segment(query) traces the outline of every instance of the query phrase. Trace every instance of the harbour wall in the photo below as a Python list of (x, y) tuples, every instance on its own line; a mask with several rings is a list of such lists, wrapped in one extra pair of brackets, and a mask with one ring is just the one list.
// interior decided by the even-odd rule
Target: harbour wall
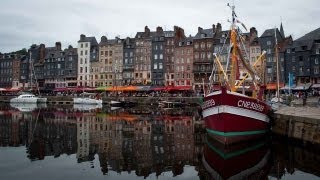
[[(118, 101), (132, 102), (137, 104), (140, 105), (153, 105), (157, 104), (160, 100), (175, 101), (179, 101), (187, 103), (193, 106), (201, 105), (202, 103), (202, 97), (151, 97), (153, 96), (147, 97), (136, 97), (132, 96), (128, 97), (112, 96), (108, 97), (104, 97), (102, 98), (103, 102), (103, 104), (109, 104), (111, 100)], [(48, 105), (49, 104), (73, 104), (73, 97), (71, 96), (46, 96)], [(7, 103), (9, 103), (11, 98), (13, 98), (13, 96), (0, 96), (0, 102)]]
[(279, 135), (294, 139), (299, 140), (313, 144), (320, 144), (320, 107), (315, 107), (306, 106), (302, 107), (283, 107), (276, 111), (274, 115), (274, 120), (272, 124), (272, 132)]

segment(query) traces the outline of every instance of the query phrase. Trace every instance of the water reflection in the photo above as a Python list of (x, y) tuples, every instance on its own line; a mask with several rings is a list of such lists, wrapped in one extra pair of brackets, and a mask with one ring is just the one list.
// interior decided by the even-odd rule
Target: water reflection
[(270, 162), (271, 155), (270, 147), (267, 140), (259, 140), (251, 142), (243, 143), (225, 147), (216, 140), (212, 139), (208, 135), (204, 148), (203, 159), (202, 159), (204, 166), (209, 174), (210, 179), (266, 179), (271, 165)]
[[(235, 146), (223, 147), (212, 139), (207, 138), (198, 113), (197, 109), (158, 109), (150, 107), (138, 107), (127, 109), (111, 109), (110, 107), (98, 108), (85, 107), (77, 108), (70, 106), (49, 107), (41, 108), (37, 107), (32, 112), (21, 112), (17, 108), (2, 104), (0, 108), (0, 147), (15, 147), (22, 146), (26, 147), (25, 156), (32, 161), (42, 160), (49, 164), (53, 160), (47, 157), (55, 157), (62, 161), (66, 158), (63, 154), (75, 156), (74, 163), (83, 164), (89, 163), (88, 169), (98, 169), (101, 175), (109, 175), (116, 171), (120, 177), (126, 171), (132, 180), (138, 177), (161, 177), (169, 172), (174, 178), (186, 174), (192, 174), (202, 179), (209, 179), (218, 178), (222, 179), (235, 178), (260, 179), (273, 178), (282, 178), (300, 171), (320, 176), (320, 156), (315, 149), (309, 149), (303, 146), (295, 146), (274, 141), (258, 141)], [(186, 173), (186, 167), (192, 167), (192, 170), (188, 169)], [(13, 160), (19, 163), (19, 158)], [(0, 170), (0, 174), (6, 174)]]

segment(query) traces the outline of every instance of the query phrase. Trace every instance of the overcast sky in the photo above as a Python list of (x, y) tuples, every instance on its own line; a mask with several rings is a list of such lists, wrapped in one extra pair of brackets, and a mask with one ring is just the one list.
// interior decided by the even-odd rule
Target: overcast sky
[[(209, 28), (218, 22), (222, 24), (222, 29), (226, 29), (230, 26), (227, 21), (230, 17), (230, 10), (226, 5), (229, 1), (231, 4), (233, 0), (124, 0), (1, 0), (0, 13), (0, 52), (9, 52), (18, 50), (24, 48), (29, 48), (31, 44), (37, 44), (44, 43), (48, 47), (54, 46), (55, 41), (61, 41), (63, 49), (69, 45), (76, 46), (80, 34), (84, 34), (88, 36), (95, 36), (99, 43), (101, 35), (106, 35), (110, 40), (119, 34), (121, 38), (130, 37), (134, 37), (137, 31), (144, 31), (144, 26), (148, 25), (152, 32), (158, 26), (162, 26), (164, 30), (172, 30), (174, 25), (184, 28), (186, 35), (195, 35), (198, 27)], [(265, 29), (279, 27), (282, 18), (284, 29), (286, 35), (291, 35), (296, 39), (320, 26), (320, 11), (319, 0), (234, 0), (238, 17), (248, 28), (253, 26), (257, 28), (259, 37)]]

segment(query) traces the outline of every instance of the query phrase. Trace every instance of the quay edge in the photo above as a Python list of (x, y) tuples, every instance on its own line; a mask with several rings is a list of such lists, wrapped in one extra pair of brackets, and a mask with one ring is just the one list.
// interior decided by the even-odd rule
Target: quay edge
[(304, 142), (314, 144), (320, 145), (320, 107), (312, 107), (306, 106), (304, 107), (283, 107), (276, 111), (274, 115), (274, 121), (272, 125), (272, 132), (279, 135)]
[[(108, 103), (112, 100), (119, 101), (133, 102), (139, 105), (156, 105), (159, 101), (160, 98), (164, 100), (173, 101), (183, 101), (190, 104), (192, 106), (197, 106), (202, 104), (202, 97), (121, 97), (117, 96), (119, 97), (104, 97), (102, 98), (103, 102), (103, 104), (110, 104)], [(73, 97), (71, 96), (45, 96), (47, 99), (47, 103), (50, 104), (73, 104)], [(3, 103), (9, 103), (11, 98), (13, 98), (13, 96), (0, 96), (0, 102)]]

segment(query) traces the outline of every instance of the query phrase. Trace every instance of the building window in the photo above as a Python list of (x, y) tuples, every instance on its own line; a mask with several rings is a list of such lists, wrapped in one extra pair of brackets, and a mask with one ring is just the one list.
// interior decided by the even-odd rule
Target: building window
[(315, 58), (315, 64), (319, 64), (318, 58)]
[(158, 69), (157, 63), (154, 63), (154, 69)]
[(317, 49), (316, 50), (316, 54), (320, 54), (320, 48), (319, 48)]
[(88, 43), (85, 43), (85, 47), (88, 47)]
[(158, 55), (156, 53), (154, 56), (155, 61), (157, 58), (158, 60)]
[(201, 49), (204, 49), (205, 47), (205, 43), (203, 41), (201, 44)]
[(159, 59), (163, 59), (163, 54), (160, 54)]
[(267, 41), (267, 45), (271, 45), (271, 41)]
[(159, 69), (163, 69), (163, 67), (162, 63), (159, 63)]
[(271, 49), (267, 49), (267, 54), (271, 54)]
[(198, 49), (199, 48), (199, 44), (197, 43), (195, 43), (195, 49)]
[(290, 53), (290, 49), (287, 49), (287, 53), (289, 54)]
[(272, 74), (273, 70), (272, 72), (272, 68), (267, 68), (267, 72), (268, 74)]
[(314, 74), (319, 74), (319, 66), (315, 66), (317, 67), (314, 67)]
[(303, 73), (303, 67), (300, 67), (299, 69), (299, 73)]
[(83, 48), (83, 43), (80, 44), (81, 48)]

